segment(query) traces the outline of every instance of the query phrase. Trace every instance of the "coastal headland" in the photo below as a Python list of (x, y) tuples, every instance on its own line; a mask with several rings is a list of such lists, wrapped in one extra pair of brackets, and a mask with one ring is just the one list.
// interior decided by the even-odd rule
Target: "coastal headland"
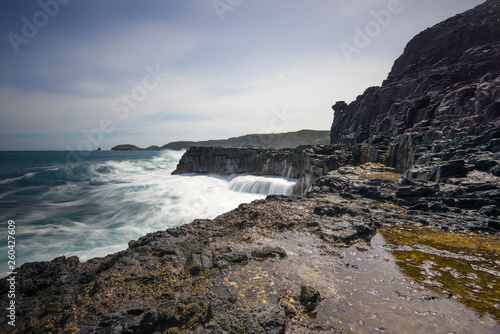
[(281, 133), (251, 134), (225, 139), (198, 141), (177, 141), (168, 143), (162, 146), (153, 145), (146, 148), (141, 148), (135, 145), (127, 144), (116, 145), (110, 150), (117, 151), (125, 151), (148, 150), (152, 151), (163, 150), (184, 150), (194, 146), (210, 147), (245, 146), (261, 146), (275, 148), (291, 148), (306, 144), (313, 145), (328, 144), (330, 141), (330, 131), (310, 130), (300, 130), (300, 131)]
[[(0, 324), (0, 332), (30, 333), (296, 333), (449, 332), (496, 333), (500, 327), (500, 1), (489, 0), (475, 8), (446, 20), (420, 33), (411, 40), (380, 87), (370, 87), (352, 103), (335, 102), (329, 145), (310, 145), (279, 149), (252, 146), (210, 147), (189, 147), (174, 173), (249, 173), (286, 176), (298, 179), (295, 196), (275, 196), (245, 204), (212, 220), (196, 220), (189, 224), (150, 234), (130, 242), (127, 250), (81, 263), (77, 257), (60, 257), (51, 261), (28, 263), (16, 269), (16, 326), (12, 327), (5, 321)], [(6, 278), (1, 280), (1, 319), (7, 319), (10, 285)]]

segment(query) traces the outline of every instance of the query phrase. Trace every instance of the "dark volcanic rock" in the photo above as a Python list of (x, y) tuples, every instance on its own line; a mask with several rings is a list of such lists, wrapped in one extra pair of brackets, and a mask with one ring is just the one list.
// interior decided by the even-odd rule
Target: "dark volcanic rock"
[(480, 209), (479, 212), (481, 214), (492, 217), (497, 217), (500, 215), (500, 211), (499, 207), (495, 205), (490, 205), (492, 206), (486, 206)]
[(467, 173), (465, 167), (465, 162), (462, 160), (452, 160), (446, 162), (442, 164), (436, 165), (433, 168), (431, 172), (430, 179), (432, 181), (438, 181), (444, 178), (455, 177), (465, 177)]
[(193, 275), (197, 275), (204, 269), (208, 269), (212, 267), (213, 266), (212, 261), (212, 255), (210, 254), (191, 254), (187, 259), (185, 267), (186, 272), (187, 272)]
[(496, 176), (499, 176), (500, 178), (500, 164), (495, 167), (491, 169), (491, 173)]
[(265, 247), (263, 248), (258, 250), (252, 251), (251, 255), (252, 255), (253, 258), (260, 260), (264, 260), (270, 258), (278, 257), (281, 258), (285, 258), (286, 256), (286, 252), (283, 248), (279, 247)]
[(307, 310), (312, 312), (316, 309), (321, 300), (321, 296), (319, 291), (316, 289), (312, 287), (308, 286), (303, 286), (301, 287), (300, 298), (300, 302), (304, 307)]
[[(500, 6), (497, 0), (490, 0), (469, 11), (451, 18), (415, 36), (407, 45), (404, 52), (395, 62), (391, 71), (381, 87), (372, 87), (368, 89), (354, 101), (348, 105), (343, 102), (337, 102), (333, 107), (335, 113), (331, 131), (331, 143), (359, 143), (367, 161), (388, 163), (400, 171), (404, 171), (417, 162), (423, 149), (428, 150), (431, 143), (444, 139), (458, 139), (470, 135), (477, 136), (500, 129), (500, 24)], [(497, 131), (488, 141), (499, 137)], [(498, 147), (491, 143), (491, 148)]]
[(296, 195), (305, 193), (317, 178), (341, 166), (355, 162), (351, 152), (342, 145), (332, 146), (316, 145), (318, 146), (302, 146), (292, 149), (276, 149), (260, 147), (191, 147), (182, 157), (176, 169), (172, 174), (197, 173), (204, 174), (213, 173), (224, 175), (228, 175), (236, 173), (254, 173), (260, 175), (271, 175), (289, 177), (299, 179), (295, 191)]

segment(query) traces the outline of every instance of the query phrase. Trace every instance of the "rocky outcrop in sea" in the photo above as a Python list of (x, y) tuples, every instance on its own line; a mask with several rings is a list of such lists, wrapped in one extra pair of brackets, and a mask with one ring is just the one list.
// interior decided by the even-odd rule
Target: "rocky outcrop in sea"
[(301, 146), (291, 149), (277, 149), (254, 146), (236, 147), (191, 147), (183, 156), (173, 174), (195, 173), (204, 174), (214, 173), (224, 175), (244, 173), (253, 173), (259, 175), (272, 175), (298, 179), (295, 189), (295, 194), (304, 194), (318, 177), (322, 176), (333, 170), (356, 161), (346, 145), (337, 145), (333, 146), (321, 145), (309, 146)]
[[(500, 328), (500, 84), (500, 1), (490, 1), (426, 30), (410, 41), (381, 87), (369, 88), (352, 103), (335, 102), (330, 145), (304, 146), (293, 149), (274, 149), (255, 147), (191, 147), (179, 162), (176, 173), (251, 173), (298, 178), (296, 196), (272, 196), (239, 207), (212, 220), (197, 220), (187, 225), (150, 234), (130, 242), (127, 250), (82, 263), (75, 257), (61, 257), (48, 262), (27, 263), (17, 270), (16, 328), (0, 323), (0, 331), (22, 333), (298, 333), (387, 332), (498, 332)], [(0, 286), (2, 318), (7, 316), (9, 282), (3, 279)]]

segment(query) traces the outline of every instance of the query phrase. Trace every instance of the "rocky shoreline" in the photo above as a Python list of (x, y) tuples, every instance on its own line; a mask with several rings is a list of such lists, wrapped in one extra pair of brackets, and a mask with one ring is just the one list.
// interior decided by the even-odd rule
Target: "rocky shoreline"
[[(28, 263), (19, 268), (16, 283), (16, 328), (1, 322), (0, 332), (23, 333), (272, 333), (415, 332), (424, 328), (428, 331), (496, 333), (500, 330), (500, 43), (500, 3), (490, 0), (477, 7), (422, 32), (410, 42), (381, 87), (372, 87), (350, 104), (338, 101), (333, 107), (335, 112), (330, 145), (304, 146), (293, 149), (272, 149), (256, 147), (191, 147), (179, 162), (176, 173), (250, 173), (287, 176), (298, 179), (296, 193), (302, 196), (275, 196), (245, 204), (212, 220), (196, 220), (190, 224), (150, 234), (130, 242), (127, 250), (82, 263), (75, 257), (62, 257), (46, 262)], [(9, 283), (3, 278), (0, 286), (2, 318), (7, 317)]]
[[(279, 281), (296, 271), (295, 266), (283, 264), (293, 257), (294, 250), (286, 245), (294, 234), (304, 238), (303, 247), (308, 252), (318, 249), (330, 250), (322, 256), (334, 261), (343, 261), (344, 266), (356, 266), (356, 261), (346, 262), (341, 255), (342, 249), (332, 247), (355, 245), (370, 248), (370, 241), (379, 228), (412, 225), (437, 227), (454, 232), (468, 232), (473, 231), (500, 236), (500, 228), (497, 207), (487, 206), (480, 210), (444, 206), (441, 201), (449, 196), (447, 184), (409, 184), (406, 178), (403, 182), (393, 181), (401, 176), (385, 166), (370, 163), (357, 167), (343, 167), (318, 180), (306, 196), (272, 196), (237, 208), (212, 220), (197, 220), (187, 225), (150, 234), (130, 243), (128, 250), (82, 263), (75, 257), (61, 257), (49, 262), (28, 263), (19, 268), (18, 324), (15, 329), (18, 333), (38, 332), (83, 333), (232, 333), (236, 332), (259, 333), (309, 332), (313, 330), (325, 332), (345, 332), (342, 326), (318, 322), (308, 313), (322, 307), (320, 296), (329, 293), (307, 279), (298, 287), (287, 289), (287, 284), (280, 285)], [(244, 287), (246, 283), (234, 286), (225, 284), (221, 277), (261, 262), (271, 268), (280, 264), (288, 274), (274, 278), (277, 285), (271, 288), (276, 297), (271, 304), (251, 305), (252, 294), (240, 296), (232, 289)], [(478, 175), (477, 180), (470, 176), (463, 179), (463, 186), (477, 189), (484, 198), (484, 186), (500, 188), (499, 182), (483, 181), (484, 175)], [(500, 276), (500, 267), (487, 267)], [(301, 289), (320, 293), (305, 293), (308, 297), (301, 296)], [(1, 306), (5, 314), (5, 299), (3, 297)], [(500, 316), (500, 308), (492, 313)], [(318, 244), (313, 246), (311, 240)]]

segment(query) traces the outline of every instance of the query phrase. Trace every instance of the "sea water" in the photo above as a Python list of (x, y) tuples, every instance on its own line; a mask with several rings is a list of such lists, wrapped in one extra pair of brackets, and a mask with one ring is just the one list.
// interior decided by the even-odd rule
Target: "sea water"
[(182, 151), (107, 151), (74, 153), (61, 151), (0, 152), (0, 241), (0, 273), (4, 276), (9, 270), (7, 241), (9, 220), (15, 221), (16, 266), (29, 262), (47, 260), (63, 255), (77, 255), (81, 261), (126, 249), (128, 242), (151, 232), (179, 226), (197, 219), (210, 219), (235, 208), (240, 204), (263, 198), (270, 194), (291, 195), (296, 180), (276, 177), (260, 177), (252, 175), (234, 175), (228, 176), (188, 174), (184, 175), (171, 175), (183, 152)]

